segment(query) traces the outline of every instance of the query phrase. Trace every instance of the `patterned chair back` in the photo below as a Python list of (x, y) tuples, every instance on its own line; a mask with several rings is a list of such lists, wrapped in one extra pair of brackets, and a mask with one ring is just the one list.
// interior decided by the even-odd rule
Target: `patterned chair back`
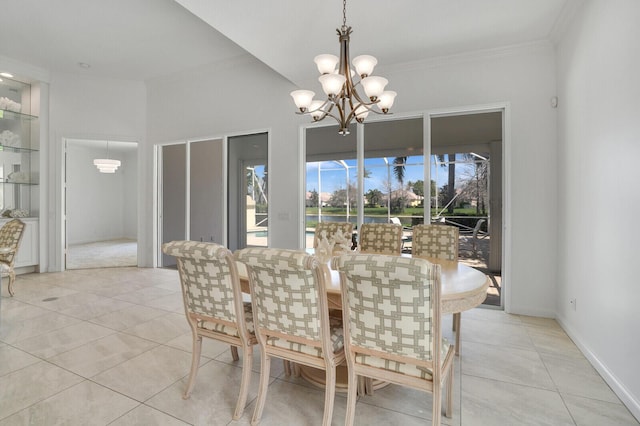
[(13, 267), (15, 256), (18, 250), (23, 234), (25, 226), (25, 223), (18, 219), (12, 219), (0, 228), (0, 247), (5, 247), (13, 249), (9, 253), (0, 254), (0, 261), (10, 267)]
[(422, 224), (413, 227), (412, 251), (412, 256), (418, 256), (429, 257), (453, 261), (458, 260), (459, 236), (459, 231), (458, 227), (446, 225), (440, 225)]
[(439, 313), (440, 266), (432, 264), (423, 259), (392, 256), (361, 254), (346, 254), (333, 259), (333, 268), (340, 270), (345, 318), (345, 348), (347, 352), (361, 348), (423, 361), (433, 361), (434, 343), (440, 335), (438, 326), (439, 321), (434, 321), (434, 315)]
[(313, 246), (315, 249), (318, 245), (318, 242), (322, 235), (322, 232), (325, 231), (328, 239), (333, 235), (339, 231), (347, 234), (350, 240), (353, 229), (353, 224), (349, 222), (321, 222), (316, 225), (314, 236), (314, 241)]
[(241, 304), (241, 297), (236, 305), (236, 293), (240, 297), (239, 283), (234, 290), (234, 282), (238, 276), (234, 258), (231, 252), (223, 246), (213, 243), (190, 241), (173, 241), (163, 245), (163, 252), (168, 255), (176, 257), (187, 316), (193, 315), (202, 316), (234, 323), (238, 321), (237, 312), (244, 313), (235, 308)]
[(321, 341), (320, 299), (321, 295), (326, 299), (323, 280), (320, 284), (322, 273), (316, 257), (300, 251), (269, 248), (246, 248), (236, 252), (236, 258), (247, 265), (251, 287), (251, 291), (256, 332), (275, 332), (315, 341)]
[(366, 223), (361, 226), (359, 233), (359, 247), (361, 252), (366, 253), (374, 253), (394, 255), (400, 255), (402, 251), (402, 241), (403, 229), (401, 225), (382, 223)]

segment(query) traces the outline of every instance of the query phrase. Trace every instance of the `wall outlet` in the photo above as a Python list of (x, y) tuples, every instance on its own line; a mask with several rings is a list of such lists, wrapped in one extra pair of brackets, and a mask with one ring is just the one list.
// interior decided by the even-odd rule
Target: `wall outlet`
[(576, 310), (576, 306), (577, 302), (576, 298), (573, 298), (569, 300), (569, 302), (571, 306), (574, 311)]

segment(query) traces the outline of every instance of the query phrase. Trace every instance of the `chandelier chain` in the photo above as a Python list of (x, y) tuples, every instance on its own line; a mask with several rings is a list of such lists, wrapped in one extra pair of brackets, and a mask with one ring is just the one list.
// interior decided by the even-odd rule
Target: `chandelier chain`
[(343, 27), (346, 27), (346, 0), (343, 0)]

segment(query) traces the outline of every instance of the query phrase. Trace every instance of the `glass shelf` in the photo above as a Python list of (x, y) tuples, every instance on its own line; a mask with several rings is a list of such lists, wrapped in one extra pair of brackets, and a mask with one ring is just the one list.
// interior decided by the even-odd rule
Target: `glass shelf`
[(29, 153), (32, 152), (36, 152), (39, 150), (24, 147), (20, 147), (3, 145), (0, 144), (0, 152), (25, 152)]
[(36, 182), (20, 182), (8, 181), (0, 180), (0, 184), (3, 185), (27, 185), (34, 186), (39, 184)]
[(38, 117), (33, 115), (7, 110), (0, 109), (0, 119), (23, 120), (34, 120), (38, 119)]

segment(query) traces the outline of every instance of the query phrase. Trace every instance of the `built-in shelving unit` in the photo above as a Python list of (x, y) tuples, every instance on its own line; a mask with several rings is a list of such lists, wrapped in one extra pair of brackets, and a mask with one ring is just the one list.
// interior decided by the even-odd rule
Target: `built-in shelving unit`
[(34, 100), (31, 83), (0, 76), (0, 226), (13, 217), (21, 218), (27, 225), (16, 260), (16, 267), (33, 266), (38, 265), (38, 252), (39, 180), (39, 142), (40, 138), (39, 119), (36, 112), (39, 100)]

